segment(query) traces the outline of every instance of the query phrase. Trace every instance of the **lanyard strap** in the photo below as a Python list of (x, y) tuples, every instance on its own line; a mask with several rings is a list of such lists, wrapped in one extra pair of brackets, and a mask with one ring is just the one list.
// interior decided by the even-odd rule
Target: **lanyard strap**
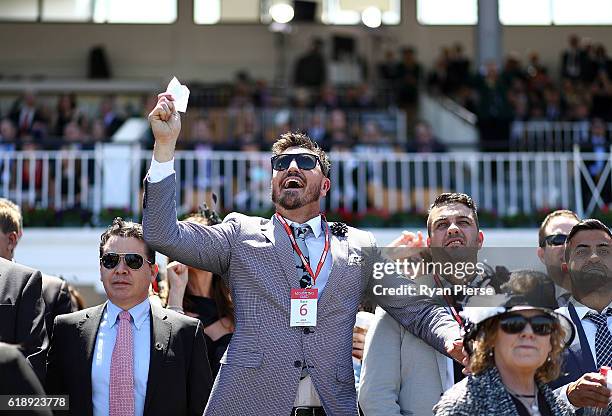
[(312, 286), (316, 284), (316, 280), (325, 262), (330, 246), (330, 241), (329, 226), (324, 215), (325, 214), (320, 214), (325, 224), (325, 245), (314, 274), (309, 263), (304, 256), (295, 239), (295, 237), (290, 227), (284, 218), (280, 214), (276, 213), (275, 214), (276, 219), (281, 223), (289, 238), (294, 250), (298, 255), (307, 271), (310, 275), (312, 279)]
[[(457, 311), (455, 307), (455, 302), (442, 290), (444, 300), (448, 309), (450, 310), (451, 314), (458, 324), (463, 328), (463, 321), (461, 317)], [(436, 273), (433, 276), (436, 284), (441, 290), (443, 287), (439, 277)]]

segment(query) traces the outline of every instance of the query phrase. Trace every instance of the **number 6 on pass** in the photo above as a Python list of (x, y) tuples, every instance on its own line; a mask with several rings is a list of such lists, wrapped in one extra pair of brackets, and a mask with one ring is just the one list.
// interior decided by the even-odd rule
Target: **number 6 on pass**
[(317, 288), (303, 289), (292, 288), (291, 291), (291, 303), (290, 326), (316, 326), (317, 312), (317, 298), (318, 290)]

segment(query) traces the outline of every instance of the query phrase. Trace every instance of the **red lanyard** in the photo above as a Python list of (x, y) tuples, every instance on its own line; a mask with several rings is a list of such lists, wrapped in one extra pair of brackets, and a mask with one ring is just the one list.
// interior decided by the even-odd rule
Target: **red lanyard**
[[(455, 302), (450, 298), (447, 296), (445, 292), (443, 292), (443, 295), (445, 302), (453, 317), (458, 323), (462, 328), (463, 326), (463, 322), (459, 314), (454, 306)], [(441, 289), (443, 289), (442, 283), (441, 283), (440, 279), (437, 274), (433, 275), (436, 285)]]
[(293, 233), (290, 227), (284, 218), (276, 212), (275, 215), (278, 220), (283, 226), (289, 238), (293, 248), (300, 258), (304, 266), (312, 278), (312, 286), (314, 286), (317, 278), (325, 262), (329, 249), (330, 245), (329, 226), (323, 214), (321, 216), (325, 223), (325, 245), (320, 259), (316, 269), (316, 273), (313, 273), (309, 263), (298, 246)]

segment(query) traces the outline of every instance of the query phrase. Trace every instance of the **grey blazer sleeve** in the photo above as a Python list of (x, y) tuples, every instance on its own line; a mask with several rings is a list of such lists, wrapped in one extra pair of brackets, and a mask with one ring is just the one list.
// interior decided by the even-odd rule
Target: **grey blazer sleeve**
[(166, 255), (172, 259), (199, 269), (207, 270), (219, 275), (224, 276), (229, 267), (232, 245), (240, 228), (240, 223), (237, 215), (229, 215), (223, 223), (213, 226), (206, 226), (177, 220), (175, 196), (176, 188), (174, 174), (159, 182), (151, 184), (146, 177), (144, 183), (145, 192), (143, 202), (143, 228), (145, 241), (155, 250)]
[(399, 397), (402, 380), (400, 363), (401, 359), (401, 327), (397, 322), (386, 314), (377, 311), (376, 316), (366, 336), (365, 353), (362, 364), (361, 375), (361, 380), (359, 388), (359, 404), (364, 413), (369, 416), (383, 415), (388, 416), (401, 416), (401, 410), (399, 404)]
[(392, 296), (374, 296), (374, 285), (381, 285), (386, 288), (392, 288), (399, 289), (406, 285), (414, 285), (414, 281), (394, 275), (386, 275), (379, 279), (373, 278), (373, 265), (377, 262), (385, 262), (381, 253), (376, 247), (374, 237), (369, 233), (372, 245), (366, 257), (365, 266), (366, 278), (368, 282), (366, 296), (371, 297), (374, 303), (379, 305), (411, 333), (422, 339), (428, 344), (443, 354), (447, 355), (445, 343), (461, 338), (460, 327), (443, 306), (427, 296), (409, 295), (404, 294)]

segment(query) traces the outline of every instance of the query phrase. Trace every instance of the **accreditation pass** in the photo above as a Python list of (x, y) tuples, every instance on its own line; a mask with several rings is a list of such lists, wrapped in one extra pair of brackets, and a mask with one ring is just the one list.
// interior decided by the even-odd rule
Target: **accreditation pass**
[(303, 289), (291, 288), (291, 302), (290, 325), (291, 327), (300, 326), (316, 326), (317, 316), (317, 304), (318, 288), (307, 288)]

